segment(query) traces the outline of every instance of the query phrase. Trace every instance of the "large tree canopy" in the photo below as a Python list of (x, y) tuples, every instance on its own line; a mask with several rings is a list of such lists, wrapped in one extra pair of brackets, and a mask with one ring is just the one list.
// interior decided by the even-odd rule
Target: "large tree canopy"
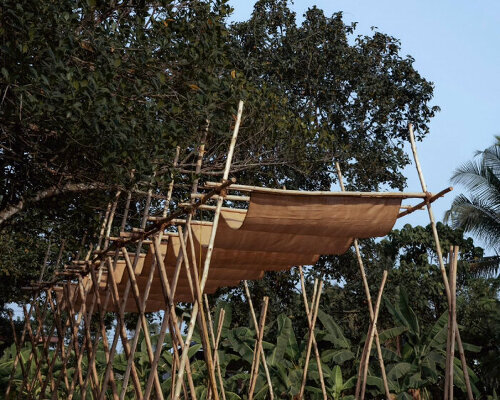
[[(375, 189), (382, 185), (402, 189), (406, 183), (401, 171), (409, 161), (403, 151), (407, 121), (411, 120), (424, 136), (436, 108), (429, 105), (434, 87), (414, 70), (412, 57), (400, 55), (399, 40), (377, 31), (370, 36), (356, 35), (355, 26), (344, 24), (341, 12), (329, 17), (316, 7), (309, 10), (300, 22), (283, 0), (258, 0), (250, 20), (232, 24), (228, 22), (232, 11), (225, 1), (162, 1), (158, 2), (34, 1), (5, 1), (1, 10), (0, 139), (0, 242), (10, 251), (1, 253), (2, 276), (15, 277), (17, 285), (9, 285), (1, 302), (12, 300), (17, 288), (36, 276), (50, 235), (54, 244), (64, 237), (72, 237), (65, 249), (74, 251), (85, 232), (92, 236), (99, 212), (117, 188), (142, 189), (152, 181), (162, 191), (169, 179), (175, 147), (180, 146), (183, 152), (178, 170), (192, 168), (195, 149), (208, 126), (207, 151), (203, 172), (217, 176), (222, 168), (233, 116), (239, 98), (246, 102), (232, 173), (243, 183), (306, 189), (329, 189), (336, 178), (331, 169), (333, 158), (340, 161), (350, 184), (358, 189)], [(26, 248), (39, 249), (34, 259), (26, 257)]]

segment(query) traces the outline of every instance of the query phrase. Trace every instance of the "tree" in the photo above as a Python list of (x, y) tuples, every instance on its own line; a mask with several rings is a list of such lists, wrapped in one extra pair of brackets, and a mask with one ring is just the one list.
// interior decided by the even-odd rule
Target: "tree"
[[(413, 120), (424, 136), (430, 119), (438, 108), (429, 106), (434, 87), (414, 70), (412, 57), (400, 57), (399, 40), (376, 31), (372, 36), (355, 36), (355, 25), (345, 25), (340, 13), (328, 17), (313, 7), (300, 26), (283, 0), (258, 1), (250, 20), (232, 25), (226, 21), (232, 11), (225, 1), (175, 1), (114, 3), (67, 0), (60, 2), (32, 1), (4, 1), (1, 12), (0, 135), (0, 240), (10, 245), (9, 260), (2, 259), (2, 277), (18, 276), (15, 287), (23, 286), (38, 276), (43, 251), (26, 264), (21, 237), (29, 237), (35, 248), (46, 248), (49, 234), (57, 238), (70, 231), (71, 242), (66, 245), (68, 253), (76, 251), (85, 233), (88, 241), (95, 237), (95, 230), (108, 202), (118, 190), (166, 190), (176, 145), (187, 151), (176, 171), (181, 172), (193, 167), (195, 149), (209, 123), (204, 173), (217, 177), (222, 169), (231, 118), (239, 99), (245, 100), (245, 110), (232, 172), (243, 183), (306, 189), (329, 189), (336, 178), (331, 169), (332, 156), (341, 162), (347, 177), (359, 188), (374, 189), (383, 184), (402, 189), (405, 180), (400, 171), (409, 161), (402, 151), (407, 119)], [(7, 292), (3, 302), (17, 297), (16, 290)]]
[(451, 179), (453, 183), (463, 185), (469, 193), (469, 197), (463, 194), (456, 197), (452, 204), (451, 209), (445, 214), (445, 220), (451, 220), (452, 225), (474, 235), (493, 248), (497, 253), (500, 249), (500, 138), (497, 138), (497, 143), (486, 149), (475, 153), (476, 159), (466, 163), (456, 170)]

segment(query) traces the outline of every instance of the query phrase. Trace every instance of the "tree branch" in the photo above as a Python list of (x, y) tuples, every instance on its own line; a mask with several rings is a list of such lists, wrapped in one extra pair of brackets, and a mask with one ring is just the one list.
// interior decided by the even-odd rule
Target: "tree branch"
[(54, 186), (37, 192), (34, 196), (27, 199), (22, 199), (16, 204), (10, 205), (0, 211), (0, 226), (4, 224), (9, 219), (24, 209), (27, 204), (39, 202), (39, 201), (66, 193), (110, 189), (114, 187), (112, 185), (101, 183), (68, 183), (61, 186)]

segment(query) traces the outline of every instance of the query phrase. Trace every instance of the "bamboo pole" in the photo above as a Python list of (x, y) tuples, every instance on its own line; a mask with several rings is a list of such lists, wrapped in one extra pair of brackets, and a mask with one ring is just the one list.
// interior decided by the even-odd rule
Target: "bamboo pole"
[[(448, 306), (448, 326), (446, 340), (446, 358), (444, 376), (444, 389), (443, 400), (449, 400), (450, 392), (450, 368), (451, 346), (451, 340), (452, 342), (451, 333), (451, 303), (449, 308)], [(453, 246), (450, 246), (450, 250), (448, 254), (448, 265), (449, 281), (451, 284), (451, 275), (453, 267), (452, 266), (455, 262), (453, 250)]]
[[(78, 332), (83, 316), (84, 308), (81, 307), (77, 314), (76, 321), (75, 320), (74, 303), (76, 303), (78, 292), (72, 297), (70, 294), (70, 284), (68, 281), (64, 287), (63, 296), (64, 294), (66, 308), (69, 316), (70, 328), (72, 342), (76, 359), (75, 370), (68, 395), (68, 399), (71, 400), (74, 392), (77, 380), (78, 379), (79, 386), (82, 387), (84, 382), (81, 366), (81, 363), (83, 355), (83, 351), (79, 351), (86, 345), (86, 337), (83, 338), (83, 341), (80, 349), (78, 341)], [(86, 285), (85, 291), (90, 290), (89, 285)], [(68, 358), (70, 353), (68, 352)]]
[[(213, 328), (213, 322), (211, 316), (209, 304), (208, 299), (208, 295), (204, 294), (205, 307), (206, 309), (209, 326), (210, 337), (214, 348), (214, 353), (213, 357), (214, 363), (214, 368), (216, 368), (218, 376), (219, 384), (223, 400), (226, 400), (224, 385), (221, 372), (220, 365), (218, 361), (218, 346), (222, 330), (225, 313), (225, 309), (221, 308), (219, 315), (217, 330), (217, 336), (215, 336)], [(207, 399), (211, 400), (211, 396), (210, 392), (208, 396), (207, 394)]]
[[(164, 318), (170, 318), (173, 329), (173, 333), (176, 337), (183, 351), (187, 347), (183, 340), (178, 324), (177, 317), (175, 311), (174, 296), (175, 286), (176, 282), (172, 282), (172, 286), (169, 285), (163, 258), (161, 257), (159, 236), (153, 242), (151, 249), (158, 263), (158, 271), (160, 278), (163, 293), (165, 301), (168, 305), (168, 313)], [(194, 385), (190, 371), (189, 360), (185, 363), (186, 367), (189, 387), (190, 385), (191, 396), (193, 400), (196, 400), (196, 394), (194, 389)], [(161, 353), (158, 348), (155, 356), (155, 360), (159, 359)], [(151, 385), (150, 381), (151, 375), (146, 386), (146, 390)], [(172, 382), (172, 387), (174, 386), (174, 382)]]
[[(110, 274), (108, 274), (108, 279), (110, 280), (113, 300), (117, 309), (119, 310), (117, 314), (118, 318), (114, 340), (110, 352), (111, 363), (108, 361), (107, 369), (112, 368), (112, 362), (118, 341), (118, 337), (120, 337), (127, 360), (131, 360), (131, 352), (125, 328), (123, 309), (126, 302), (126, 298), (122, 303), (120, 297), (115, 278), (113, 273)], [(131, 372), (136, 398), (142, 400), (143, 396), (141, 386), (132, 356), (132, 361)], [(124, 378), (122, 386), (122, 390), (120, 394), (120, 398), (124, 397), (127, 391), (128, 383)], [(110, 257), (108, 257), (108, 266), (113, 263)], [(109, 374), (107, 370), (105, 374)]]
[[(345, 193), (326, 191), (318, 191), (310, 192), (297, 190), (279, 189), (266, 188), (257, 186), (251, 186), (236, 184), (231, 185), (231, 190), (235, 190), (245, 192), (272, 193), (285, 193), (289, 195), (303, 195), (318, 196), (341, 197), (345, 197), (346, 195), (349, 197), (366, 197), (370, 198), (379, 197), (389, 197), (406, 199), (407, 198), (425, 198), (429, 197), (429, 194), (425, 192), (376, 192), (378, 193), (370, 192), (349, 192)], [(207, 182), (206, 187), (213, 187), (217, 185), (217, 182)], [(246, 196), (241, 196), (239, 197), (243, 198)]]
[[(363, 262), (359, 247), (358, 240), (354, 238), (354, 245), (358, 263), (367, 301), (371, 322), (374, 318), (374, 314), (371, 296)], [(384, 388), (387, 400), (391, 399), (385, 367), (382, 354), (381, 346), (378, 334), (378, 330), (375, 326), (375, 343), (376, 341), (377, 354), (381, 371)], [(343, 181), (342, 173), (340, 168), (340, 164), (336, 160), (335, 165), (342, 193), (346, 190)], [(358, 373), (358, 378), (356, 390), (359, 393), (361, 377)], [(365, 350), (362, 354), (362, 362), (364, 357), (366, 357), (366, 353)]]
[(255, 361), (252, 365), (253, 374), (252, 375), (252, 379), (250, 385), (248, 399), (252, 400), (254, 393), (257, 380), (260, 362), (260, 357), (261, 353), (258, 349), (262, 348), (262, 344), (264, 332), (265, 323), (267, 312), (269, 299), (266, 295), (263, 300), (260, 317), (258, 333), (258, 336), (255, 343), (255, 347), (254, 351), (256, 355)]
[[(171, 337), (174, 350), (174, 362), (172, 368), (172, 388), (174, 384), (176, 372), (175, 369), (178, 363), (177, 342), (183, 350), (183, 344), (182, 336), (178, 328), (173, 298), (176, 288), (182, 260), (181, 254), (177, 257), (173, 282), (170, 288), (168, 279), (160, 252), (160, 245), (163, 233), (161, 230), (150, 246), (151, 251), (155, 256), (156, 262), (158, 265), (158, 272), (162, 286), (165, 302), (169, 309), (164, 314), (162, 324), (158, 338), (158, 343), (163, 343), (167, 327), (170, 326)], [(162, 215), (165, 219), (174, 187), (173, 174), (172, 174), (166, 201)], [(188, 361), (186, 365), (188, 380), (193, 399), (197, 399)], [(162, 349), (161, 345), (157, 345), (152, 365), (152, 369), (156, 368), (160, 358)], [(151, 373), (146, 384), (145, 395), (146, 399), (149, 398), (151, 390)], [(173, 165), (176, 166), (179, 158), (180, 148), (177, 147)], [(203, 154), (203, 143), (198, 156), (200, 160)], [(187, 390), (183, 383), (183, 389), (187, 398)], [(185, 244), (181, 237), (180, 243)], [(174, 394), (172, 389), (170, 397)], [(197, 184), (197, 180), (195, 180), (194, 186)], [(206, 132), (204, 137), (203, 142), (206, 138)]]
[[(84, 332), (86, 340), (86, 352), (88, 363), (88, 368), (91, 372), (88, 372), (83, 385), (80, 390), (83, 399), (86, 397), (86, 388), (89, 380), (93, 383), (94, 397), (98, 397), (98, 393), (100, 385), (99, 378), (94, 360), (92, 360), (93, 345), (91, 337), (91, 331), (93, 311), (97, 302), (97, 297), (94, 292), (92, 299), (92, 303), (90, 309), (86, 312), (86, 300), (87, 295), (84, 291), (82, 280), (79, 279), (78, 287), (82, 301), (81, 306), (83, 310)], [(98, 282), (100, 282), (102, 275), (102, 269), (99, 269), (98, 276)], [(83, 352), (80, 353), (82, 356)]]
[[(109, 346), (108, 342), (106, 329), (104, 321), (105, 314), (104, 310), (102, 306), (99, 292), (100, 280), (98, 280), (94, 270), (91, 266), (90, 272), (96, 298), (97, 309), (98, 311), (99, 317), (100, 336), (101, 334), (103, 348), (105, 355), (105, 359), (108, 364), (110, 357)], [(116, 384), (114, 377), (114, 373), (111, 368), (110, 376), (112, 391), (113, 399), (118, 400), (119, 398), (117, 391)], [(94, 342), (92, 358), (92, 362), (95, 363), (96, 355), (97, 357), (98, 343)], [(106, 391), (106, 387), (101, 384), (100, 399), (104, 398)], [(100, 340), (99, 339), (99, 334), (96, 332), (96, 341)], [(108, 274), (112, 274), (112, 271), (109, 271)], [(109, 294), (109, 286), (107, 291)], [(109, 299), (109, 296), (106, 297)], [(103, 306), (106, 307), (106, 304)]]
[[(28, 371), (30, 371), (32, 360), (34, 360), (36, 370), (35, 375), (32, 380), (28, 393), (30, 396), (35, 384), (35, 378), (41, 386), (42, 384), (42, 379), (40, 371), (40, 365), (43, 356), (40, 352), (40, 359), (38, 353), (38, 343), (42, 335), (43, 339), (43, 326), (40, 322), (40, 319), (44, 320), (47, 312), (47, 308), (48, 304), (46, 296), (44, 300), (43, 310), (40, 313), (38, 302), (34, 302), (35, 314), (38, 321), (38, 325), (35, 333), (34, 334), (29, 319), (28, 312), (25, 305), (23, 305), (23, 312), (27, 321), (28, 321), (27, 326), (30, 339), (32, 346), (32, 350), (28, 359), (28, 365), (26, 369)], [(23, 384), (21, 388), (21, 393), (25, 385), (29, 385), (29, 377), (25, 382), (23, 379)], [(41, 318), (37, 317), (41, 314), (42, 316)]]
[[(144, 304), (140, 300), (140, 295), (138, 287), (135, 276), (135, 272), (125, 247), (121, 248), (125, 259), (130, 281), (132, 286), (132, 293), (139, 311), (139, 318), (141, 322), (142, 328), (144, 332), (144, 337), (146, 345), (148, 356), (150, 363), (153, 363), (154, 357), (147, 321), (144, 314)], [(152, 370), (153, 375), (154, 383), (157, 395), (159, 399), (163, 400), (163, 394), (160, 381), (156, 370)], [(155, 270), (152, 266), (151, 271)]]
[[(12, 313), (9, 309), (8, 315), (13, 335), (14, 342), (16, 347), (16, 357), (18, 355), (17, 354), (21, 354), (21, 349), (19, 340), (18, 340)], [(27, 376), (27, 373), (25, 369), (24, 363), (20, 363), (21, 367), (21, 370), (23, 378)], [(6, 393), (6, 398), (10, 398), (8, 397), (10, 393)], [(10, 381), (9, 379), (9, 383), (10, 385)], [(10, 388), (10, 386), (7, 387)]]
[[(445, 288), (448, 304), (450, 305), (451, 296), (450, 289), (442, 254), (439, 237), (437, 230), (432, 208), (430, 204), (426, 204), (431, 225), (440, 267), (442, 277)], [(423, 191), (427, 193), (427, 188), (420, 164), (417, 151), (412, 124), (408, 124), (409, 130), (409, 134), (410, 142), (415, 163), (421, 186)], [(467, 386), (468, 398), (469, 400), (473, 400), (473, 397), (467, 368), (464, 368), (465, 381), (469, 383)], [(457, 327), (456, 331), (457, 341), (462, 349), (461, 342), (460, 333)], [(465, 355), (462, 360), (462, 365), (466, 365)]]
[[(10, 375), (5, 394), (5, 396), (7, 399), (10, 393), (13, 378), (17, 369), (17, 365), (19, 361), (21, 353), (17, 351), (15, 356), (12, 370)], [(38, 281), (39, 285), (43, 280), (43, 278), (47, 264), (48, 259), (50, 255), (51, 245), (51, 237), (49, 237), (47, 249), (44, 258), (41, 269), (40, 275)], [(19, 347), (21, 350), (25, 342), (27, 329), (26, 325), (29, 319), (25, 321), (19, 342)], [(28, 313), (28, 318), (31, 318), (34, 302), (38, 300), (38, 292), (35, 292), (32, 302), (30, 303), (30, 307)]]
[(450, 321), (451, 325), (450, 334), (450, 352), (448, 372), (449, 374), (449, 399), (453, 400), (454, 394), (453, 390), (454, 386), (453, 380), (454, 376), (454, 369), (455, 341), (457, 324), (456, 323), (456, 280), (457, 272), (458, 250), (458, 246), (454, 246), (453, 251), (453, 262), (450, 266), (450, 279), (451, 301), (451, 317)]
[[(135, 336), (133, 340), (131, 351), (131, 359), (130, 356), (123, 382), (123, 389), (121, 395), (122, 400), (124, 397), (132, 365), (133, 361), (133, 357), (137, 343), (138, 336)], [(163, 208), (162, 215), (165, 218), (170, 205), (174, 184), (173, 174), (169, 177), (171, 178), (168, 191)], [(149, 275), (143, 302), (145, 307), (145, 302), (147, 299), (154, 275), (154, 270), (156, 266), (156, 261), (154, 261)], [(152, 190), (150, 188), (148, 195), (146, 204), (147, 208), (144, 213), (141, 225), (143, 231), (149, 216), (148, 210), (152, 194)], [(177, 165), (180, 149), (177, 145), (176, 152), (174, 159), (173, 164), (174, 168)], [(138, 321), (136, 328), (136, 334), (140, 329), (140, 321)], [(166, 324), (161, 323), (164, 333), (166, 329)], [(163, 343), (164, 336), (161, 336), (161, 332), (160, 330), (161, 343)], [(162, 232), (160, 232), (160, 241)], [(147, 388), (145, 392), (149, 392)], [(153, 372), (154, 368), (151, 369)], [(146, 398), (150, 395), (148, 394)], [(154, 359), (156, 359), (155, 355)], [(135, 264), (134, 269), (135, 271)]]
[[(48, 300), (54, 316), (55, 314), (54, 322), (54, 326), (57, 332), (58, 342), (52, 358), (48, 364), (48, 369), (47, 374), (48, 379), (45, 380), (41, 389), (39, 397), (44, 399), (46, 390), (47, 384), (50, 380), (51, 384), (51, 388), (52, 392), (57, 391), (58, 383), (60, 381), (55, 382), (53, 379), (53, 369), (58, 356), (59, 351), (61, 351), (61, 358), (65, 357), (64, 356), (64, 347), (62, 342), (64, 338), (62, 331), (63, 330), (60, 319), (60, 314), (51, 295), (50, 291), (47, 291)], [(67, 379), (65, 381), (66, 389), (69, 389), (69, 385)], [(64, 372), (64, 365), (60, 374), (62, 375)], [(49, 341), (53, 334), (48, 336)], [(47, 355), (47, 361), (49, 361), (48, 353)]]
[(309, 333), (307, 346), (306, 357), (304, 364), (304, 368), (302, 377), (302, 381), (299, 396), (299, 400), (303, 399), (306, 384), (307, 380), (307, 375), (314, 334), (315, 325), (319, 307), (319, 303), (322, 291), (323, 285), (323, 281), (320, 281), (318, 287), (316, 295), (312, 300), (311, 309), (312, 314), (311, 321), (309, 329)]
[[(198, 274), (195, 272), (191, 274), (190, 264), (186, 249), (184, 240), (183, 239), (182, 229), (179, 225), (179, 234), (181, 237), (180, 244), (189, 283), (194, 287), (193, 300), (199, 304), (198, 311), (197, 321), (201, 331), (202, 347), (203, 345), (205, 360), (209, 376), (209, 381), (211, 389), (216, 400), (218, 399), (217, 385), (216, 383), (215, 370), (212, 357), (206, 321), (204, 313), (202, 295)], [(191, 283), (191, 277), (194, 278), (194, 284)], [(189, 224), (187, 227), (188, 231), (187, 233), (189, 238)]]
[(366, 384), (368, 369), (369, 361), (373, 340), (375, 335), (375, 331), (382, 297), (383, 290), (386, 282), (387, 276), (388, 274), (386, 269), (383, 274), (382, 280), (376, 302), (374, 313), (374, 317), (370, 327), (368, 340), (368, 344), (367, 348), (366, 357), (363, 367), (363, 382), (361, 394), (361, 399), (363, 400), (365, 395), (366, 388)]
[[(324, 380), (323, 372), (320, 355), (314, 333), (313, 333), (312, 337), (312, 341), (314, 352), (315, 357), (318, 368), (320, 383), (324, 400), (327, 400), (327, 394), (325, 385)], [(299, 269), (301, 285), (302, 295), (308, 323), (308, 328), (310, 329), (312, 328), (311, 324), (312, 320), (312, 310), (310, 310), (308, 302), (303, 271), (301, 266), (299, 266)]]
[[(188, 330), (185, 342), (185, 347), (181, 357), (179, 372), (175, 389), (174, 400), (179, 399), (185, 366), (188, 355), (188, 350), (190, 346), (194, 328), (195, 321), (198, 313), (198, 303), (195, 303), (193, 307), (190, 321), (188, 326)], [(215, 213), (210, 240), (208, 245), (202, 277), (200, 284), (200, 291), (203, 292), (208, 276), (210, 266), (211, 256), (213, 251), (216, 232), (220, 214), (220, 210), (222, 206), (223, 198), (219, 197), (217, 200), (217, 209)], [(240, 101), (236, 120), (224, 171), (223, 182), (227, 181), (231, 164), (242, 115), (243, 109), (243, 102)], [(219, 400), (215, 392), (215, 400)]]
[[(59, 387), (60, 382), (64, 377), (64, 382), (65, 386), (68, 391), (70, 387), (68, 377), (66, 366), (66, 362), (67, 358), (66, 353), (66, 346), (64, 342), (65, 337), (67, 329), (70, 327), (69, 316), (66, 319), (64, 326), (59, 322), (62, 318), (61, 309), (62, 308), (60, 303), (57, 303), (57, 296), (56, 299), (53, 299), (56, 312), (56, 323), (58, 320), (58, 335), (59, 341), (58, 345), (61, 356), (61, 371), (56, 382), (56, 387)], [(72, 346), (71, 337), (70, 342), (67, 347), (69, 352)]]
[[(259, 353), (260, 351), (267, 382), (269, 389), (269, 394), (270, 400), (274, 400), (274, 393), (272, 385), (272, 381), (270, 375), (264, 351), (262, 346), (259, 346)], [(258, 329), (259, 327), (249, 290), (247, 281), (245, 279), (244, 284), (245, 292), (249, 306), (255, 330), (258, 336), (259, 333)]]

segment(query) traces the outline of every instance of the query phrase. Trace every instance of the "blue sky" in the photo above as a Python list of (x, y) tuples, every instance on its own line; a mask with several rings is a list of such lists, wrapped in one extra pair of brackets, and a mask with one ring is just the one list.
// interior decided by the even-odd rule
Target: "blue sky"
[[(494, 143), (494, 135), (500, 135), (497, 117), (500, 112), (500, 1), (433, 0), (407, 1), (385, 0), (370, 1), (366, 0), (300, 0), (291, 5), (299, 20), (306, 10), (314, 5), (323, 10), (327, 16), (342, 10), (346, 22), (357, 22), (357, 33), (370, 34), (372, 26), (401, 40), (402, 55), (409, 54), (415, 58), (415, 66), (421, 75), (435, 84), (434, 99), (431, 104), (440, 106), (441, 110), (430, 124), (430, 133), (424, 141), (418, 143), (418, 150), (428, 189), (432, 192), (437, 192), (450, 185), (449, 179), (455, 168), (472, 158), (475, 151), (486, 148)], [(247, 19), (251, 14), (254, 2), (230, 0), (230, 4), (234, 9), (233, 20)], [(440, 220), (456, 194), (461, 190), (457, 186), (454, 191), (433, 205), (436, 218)], [(399, 221), (395, 228), (401, 228), (406, 222), (415, 225), (427, 225), (427, 212), (419, 211)], [(408, 179), (408, 191), (420, 191), (420, 186), (414, 165), (404, 171)]]

